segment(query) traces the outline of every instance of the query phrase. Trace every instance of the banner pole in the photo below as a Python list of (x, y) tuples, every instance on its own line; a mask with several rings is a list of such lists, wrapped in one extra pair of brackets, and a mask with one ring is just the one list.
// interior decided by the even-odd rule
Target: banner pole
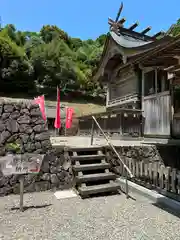
[(64, 109), (66, 109), (66, 113), (65, 126), (65, 137), (67, 133), (66, 125), (67, 119), (67, 107)]

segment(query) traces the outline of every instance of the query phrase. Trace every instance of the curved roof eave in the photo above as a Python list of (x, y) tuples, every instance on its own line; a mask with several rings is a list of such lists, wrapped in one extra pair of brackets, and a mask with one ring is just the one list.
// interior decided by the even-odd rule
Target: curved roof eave
[(167, 41), (172, 40), (172, 37), (168, 36), (165, 36), (165, 37), (155, 41), (144, 41), (139, 39), (135, 39), (129, 36), (122, 35), (118, 35), (114, 32), (111, 31), (110, 34), (111, 36), (117, 44), (124, 48), (129, 49), (133, 49), (139, 51), (144, 50), (148, 50), (155, 47), (156, 46), (162, 43), (169, 42)]

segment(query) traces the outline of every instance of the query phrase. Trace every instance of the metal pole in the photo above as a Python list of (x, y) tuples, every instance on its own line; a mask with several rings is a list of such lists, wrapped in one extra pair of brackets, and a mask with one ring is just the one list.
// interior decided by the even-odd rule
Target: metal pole
[(93, 145), (94, 131), (94, 119), (92, 119), (92, 123), (91, 134), (91, 145)]
[(128, 176), (126, 169), (125, 170), (125, 181), (126, 185), (125, 183), (126, 191), (126, 197), (128, 200), (129, 196), (129, 190), (128, 183), (127, 174)]
[(132, 179), (133, 175), (130, 170), (124, 163), (119, 154), (116, 150), (114, 146), (113, 146), (108, 138), (104, 132), (94, 116), (92, 116), (93, 119), (96, 124), (102, 133), (104, 137), (109, 145), (113, 150), (123, 165), (123, 166), (129, 174)]
[(67, 134), (66, 124), (67, 120), (67, 107), (64, 109), (66, 109), (66, 113), (65, 126), (65, 137)]
[(24, 176), (22, 175), (19, 180), (20, 182), (20, 211), (21, 211), (25, 210), (23, 208), (23, 201), (24, 187)]

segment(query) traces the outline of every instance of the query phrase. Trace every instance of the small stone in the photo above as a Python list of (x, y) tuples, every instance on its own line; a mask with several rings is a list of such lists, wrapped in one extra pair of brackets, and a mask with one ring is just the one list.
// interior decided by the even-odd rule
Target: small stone
[(36, 134), (35, 136), (35, 140), (39, 141), (48, 140), (50, 139), (50, 136), (48, 132), (43, 132), (45, 133)]
[(33, 128), (34, 132), (39, 133), (40, 133), (46, 130), (44, 125), (40, 124), (38, 125), (37, 125)]
[(0, 179), (0, 187), (7, 185), (9, 181), (8, 177), (4, 176), (3, 175)]
[(18, 110), (18, 113), (21, 109), (21, 103), (17, 103), (14, 105), (14, 109), (17, 110)]
[(5, 125), (0, 119), (0, 131), (1, 133), (4, 129), (5, 131)]
[(5, 120), (9, 118), (10, 114), (11, 113), (3, 113), (1, 118), (3, 119), (1, 120)]
[(44, 124), (44, 119), (43, 121), (42, 117), (31, 117), (31, 119), (32, 123), (37, 124)]
[(19, 126), (19, 131), (23, 133), (28, 133), (26, 134), (32, 133), (33, 129), (31, 128), (32, 127), (26, 124), (22, 124), (20, 125)]
[(55, 175), (57, 174), (51, 174), (50, 178), (51, 176), (51, 183), (54, 184), (58, 184), (59, 182), (59, 180), (57, 176)]
[(10, 114), (10, 118), (14, 119), (18, 119), (20, 115), (19, 111), (15, 110), (17, 111), (15, 111)]
[(52, 147), (50, 140), (43, 140), (45, 141), (41, 141), (41, 143), (42, 149), (47, 150), (47, 149), (51, 149)]
[(26, 108), (22, 108), (20, 112), (22, 115), (26, 114), (24, 115), (29, 115), (30, 113), (28, 109)]
[(52, 174), (57, 173), (58, 173), (57, 168), (57, 167), (51, 165), (50, 167), (50, 171)]
[(22, 142), (26, 144), (27, 143), (29, 139), (29, 135), (27, 134), (22, 134), (20, 135)]
[(12, 134), (8, 131), (3, 131), (0, 135), (0, 142), (1, 144), (5, 143), (5, 142), (11, 135)]
[(5, 147), (0, 147), (0, 156), (4, 156), (6, 152)]
[(34, 142), (35, 140), (35, 133), (33, 131), (32, 134), (31, 133), (30, 138), (31, 142)]
[(3, 106), (1, 104), (0, 109), (0, 117), (2, 114), (3, 110)]
[(7, 143), (15, 142), (19, 136), (19, 135), (20, 134), (16, 133), (14, 134), (7, 139)]
[(33, 116), (38, 116), (36, 117), (41, 116), (42, 116), (39, 108), (33, 108), (35, 109), (30, 110), (30, 115)]
[(1, 188), (0, 189), (0, 196), (4, 196), (11, 193), (12, 191), (12, 187), (9, 185), (7, 185)]
[(13, 175), (10, 179), (9, 182), (11, 186), (13, 186), (17, 183), (19, 182), (19, 177), (21, 176), (17, 175)]
[(24, 144), (24, 148), (26, 152), (27, 151), (29, 153), (33, 152), (36, 148), (35, 149), (35, 144), (30, 142), (26, 143), (28, 144)]
[(33, 152), (37, 154), (42, 154), (43, 153), (42, 149), (38, 149)]
[(65, 179), (65, 177), (69, 174), (65, 171), (61, 171), (60, 173), (57, 173), (57, 175), (59, 179), (59, 180), (63, 182)]
[(10, 113), (13, 112), (14, 108), (14, 105), (10, 104), (5, 104), (4, 107), (4, 112)]
[(36, 150), (39, 149), (41, 149), (41, 143), (39, 142), (35, 142), (35, 146)]
[(11, 120), (7, 121), (6, 126), (6, 127), (8, 131), (13, 133), (17, 133), (19, 129), (19, 126), (16, 120), (9, 119)]
[(45, 191), (50, 189), (50, 182), (46, 181), (41, 181), (39, 182), (35, 182), (34, 187), (35, 187), (35, 191), (40, 192), (41, 191)]
[(19, 124), (30, 124), (31, 120), (29, 116), (27, 115), (22, 115), (24, 116), (20, 116), (17, 120)]
[(46, 181), (50, 181), (51, 177), (49, 173), (44, 173), (41, 177), (42, 180)]

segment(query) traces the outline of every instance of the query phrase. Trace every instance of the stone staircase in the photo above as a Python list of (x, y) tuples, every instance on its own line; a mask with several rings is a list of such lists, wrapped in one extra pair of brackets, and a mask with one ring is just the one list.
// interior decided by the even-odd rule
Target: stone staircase
[(117, 192), (120, 188), (119, 184), (115, 182), (116, 176), (115, 174), (110, 171), (110, 164), (106, 162), (105, 157), (105, 156), (102, 151), (102, 147), (88, 147), (84, 148), (71, 148), (72, 154), (71, 158), (72, 160), (73, 169), (75, 176), (76, 186), (79, 193), (82, 197), (88, 197), (88, 196), (97, 194), (102, 193), (113, 192)]

